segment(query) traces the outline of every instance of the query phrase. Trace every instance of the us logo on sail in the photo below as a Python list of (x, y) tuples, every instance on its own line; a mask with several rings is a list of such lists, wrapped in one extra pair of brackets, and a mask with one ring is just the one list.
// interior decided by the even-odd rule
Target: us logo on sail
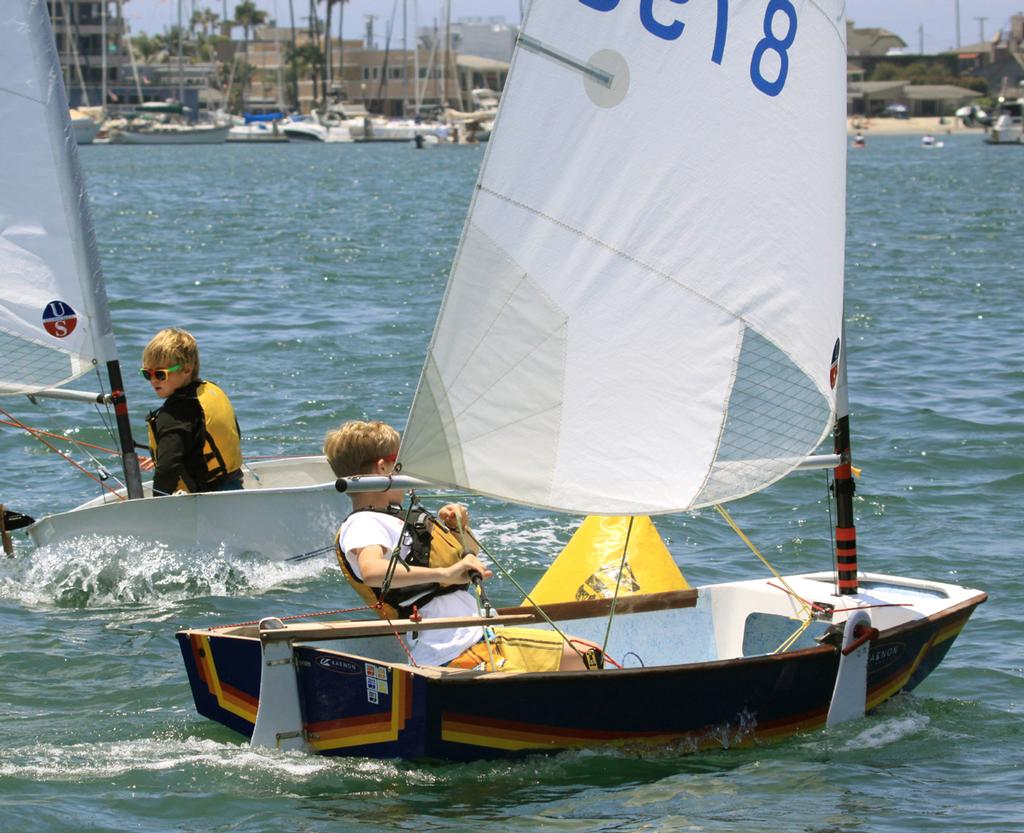
[(69, 305), (59, 300), (55, 300), (48, 303), (44, 310), (42, 317), (43, 326), (49, 334), (57, 338), (64, 338), (73, 332), (77, 324), (77, 314)]

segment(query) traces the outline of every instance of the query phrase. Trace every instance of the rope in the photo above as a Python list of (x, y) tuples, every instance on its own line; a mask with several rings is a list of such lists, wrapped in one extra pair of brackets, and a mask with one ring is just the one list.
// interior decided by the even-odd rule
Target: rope
[(478, 540), (481, 545), (481, 550), (511, 583), (516, 590), (525, 598), (526, 602), (533, 606), (542, 618), (582, 660), (584, 653), (578, 649), (571, 638), (562, 631), (541, 607), (533, 601), (529, 594), (515, 579), (504, 565)]
[(832, 489), (830, 486), (829, 472), (826, 468), (824, 472), (826, 489), (826, 501), (828, 512), (829, 526), (828, 535), (830, 543), (833, 566), (834, 584), (835, 595), (839, 597), (838, 578), (838, 566), (835, 543), (835, 526), (832, 514), (832, 504), (834, 496)]
[[(374, 606), (365, 605), (360, 607), (332, 610), (275, 617), (282, 621), (286, 621), (323, 616), (349, 613), (375, 609)], [(257, 625), (262, 620), (253, 620), (234, 624), (216, 625), (210, 626), (209, 630), (216, 630)]]
[[(118, 494), (116, 490), (107, 485), (102, 479), (89, 471), (76, 461), (43, 438), (44, 433), (22, 423), (5, 410), (0, 407), (0, 413), (7, 417), (15, 426), (24, 430), (52, 451), (56, 453), (73, 466), (89, 477), (119, 500), (126, 500), (124, 496)], [(64, 437), (66, 441), (73, 443), (78, 442)]]
[(119, 453), (115, 450), (81, 440), (70, 438), (66, 436), (46, 431), (39, 429), (35, 429), (17, 421), (0, 420), (0, 424), (25, 430), (32, 434), (42, 437), (60, 440), (77, 445), (82, 447), (94, 449), (115, 456)]
[(731, 516), (721, 504), (715, 504), (715, 508), (723, 518), (753, 553), (782, 585), (789, 594), (800, 603), (801, 609), (798, 614), (801, 623), (796, 632), (786, 639), (773, 653), (782, 653), (789, 649), (810, 624), (813, 620), (812, 608), (807, 601), (801, 598), (767, 560), (749, 538), (739, 527)]
[(630, 515), (624, 544), (622, 558), (620, 562), (615, 589), (611, 603), (605, 636), (601, 647), (602, 656), (606, 655), (606, 651), (615, 612), (615, 608), (620, 587), (623, 572), (626, 564), (628, 548), (634, 521), (634, 516)]
[(334, 551), (334, 544), (330, 545), (313, 550), (287, 558), (285, 561), (291, 563), (297, 563), (306, 561), (318, 556), (326, 554)]

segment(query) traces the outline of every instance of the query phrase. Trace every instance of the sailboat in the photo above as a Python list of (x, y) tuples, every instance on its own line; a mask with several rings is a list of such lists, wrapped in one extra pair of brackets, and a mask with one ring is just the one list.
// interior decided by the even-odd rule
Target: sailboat
[[(259, 553), (277, 560), (311, 552), (331, 543), (338, 508), (333, 476), (322, 455), (250, 463), (245, 470), (245, 491), (140, 499), (152, 493), (141, 480), (104, 282), (46, 2), (17, 0), (0, 10), (0, 113), (4, 120), (3, 183), (0, 199), (0, 395), (47, 397), (109, 406), (116, 419), (124, 484), (73, 510), (44, 517), (25, 530), (36, 544), (50, 544), (89, 534), (122, 535), (179, 548)], [(70, 389), (65, 386), (91, 373), (105, 390), (99, 393)]]
[[(480, 619), (298, 621), (268, 615), (256, 625), (182, 630), (178, 638), (197, 711), (264, 746), (338, 755), (462, 760), (606, 744), (702, 749), (764, 742), (851, 721), (922, 682), (941, 660), (986, 593), (947, 583), (858, 569), (843, 324), (846, 30), (842, 0), (787, 0), (652, 7), (607, 0), (535, 1), (527, 14), (402, 440), (398, 476), (348, 478), (338, 484), (349, 491), (454, 487), (513, 503), (591, 517), (628, 531), (613, 548), (587, 537), (588, 520), (566, 550), (615, 555), (572, 580), (554, 576), (565, 552), (546, 574), (559, 592), (531, 592), (521, 607), (498, 610), (490, 624), (532, 625), (594, 640), (619, 664), (586, 671), (515, 673), (419, 666), (404, 655), (394, 634), (473, 623)], [(632, 563), (639, 544), (628, 530), (656, 515), (717, 507), (759, 491), (790, 474), (819, 465), (833, 469), (835, 570), (823, 551), (821, 572), (765, 576), (695, 587), (642, 579)], [(733, 108), (753, 127), (735, 132)], [(818, 453), (830, 433), (833, 453)], [(709, 119), (705, 101), (721, 103)]]

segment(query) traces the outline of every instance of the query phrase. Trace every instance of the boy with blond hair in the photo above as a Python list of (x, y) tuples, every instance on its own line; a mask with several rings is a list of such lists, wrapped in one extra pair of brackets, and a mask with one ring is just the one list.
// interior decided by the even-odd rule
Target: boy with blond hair
[[(400, 487), (385, 492), (349, 492), (353, 510), (339, 528), (335, 551), (348, 581), (369, 604), (379, 604), (379, 612), (389, 618), (408, 616), (415, 606), (422, 618), (478, 617), (477, 601), (468, 588), (472, 579), (485, 580), (493, 575), (477, 556), (466, 507), (451, 503), (439, 509), (436, 520), (417, 505), (402, 509), (405, 494)], [(552, 631), (518, 628), (495, 628), (486, 640), (483, 627), (472, 626), (405, 634), (414, 661), (419, 664), (510, 671), (553, 671), (585, 668), (579, 652)], [(349, 421), (325, 436), (324, 451), (334, 472), (339, 477), (362, 475), (388, 476), (396, 472), (401, 437), (394, 428), (382, 422)], [(391, 558), (399, 560), (396, 567), (389, 570)], [(383, 586), (390, 572), (389, 586)]]
[(240, 432), (230, 400), (220, 387), (199, 377), (200, 362), (197, 342), (189, 332), (178, 328), (166, 328), (155, 335), (143, 351), (141, 373), (164, 403), (147, 417), (151, 458), (140, 461), (142, 469), (154, 471), (153, 496), (185, 492), (221, 491), (242, 488)]

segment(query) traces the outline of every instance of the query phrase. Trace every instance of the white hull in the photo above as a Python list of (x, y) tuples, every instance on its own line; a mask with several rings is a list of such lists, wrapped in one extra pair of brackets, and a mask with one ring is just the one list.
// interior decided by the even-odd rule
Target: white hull
[(118, 132), (111, 137), (112, 142), (122, 144), (218, 144), (226, 141), (230, 126), (200, 126), (195, 127), (161, 126), (144, 130), (127, 130)]
[(1024, 137), (1024, 118), (1021, 114), (1022, 106), (1015, 102), (1003, 106), (1004, 110), (998, 116), (984, 141), (989, 144), (1021, 144)]
[(428, 136), (438, 136), (443, 129), (442, 125), (430, 123), (419, 123), (409, 120), (399, 120), (393, 121), (382, 119), (377, 119), (368, 121), (364, 120), (353, 120), (358, 122), (349, 128), (354, 141), (401, 142), (408, 142), (414, 140), (417, 135)]
[(100, 125), (91, 119), (73, 119), (72, 125), (77, 145), (89, 144), (93, 143), (100, 129)]
[(256, 124), (237, 125), (230, 128), (227, 135), (226, 141), (230, 142), (251, 143), (280, 143), (289, 141), (289, 138), (278, 125)]
[(26, 530), (36, 546), (56, 544), (86, 535), (117, 535), (162, 544), (181, 551), (217, 551), (222, 548), (234, 553), (256, 553), (271, 560), (285, 560), (329, 546), (344, 515), (348, 512), (347, 500), (334, 489), (334, 476), (324, 456), (313, 456), (249, 462), (245, 467), (245, 490), (152, 498), (147, 484), (146, 500), (120, 500), (109, 494), (69, 511), (44, 518)]
[(304, 122), (294, 122), (286, 123), (282, 128), (288, 139), (302, 141), (316, 141), (328, 143), (345, 143), (353, 141), (353, 137), (346, 125), (325, 125), (308, 121)]

